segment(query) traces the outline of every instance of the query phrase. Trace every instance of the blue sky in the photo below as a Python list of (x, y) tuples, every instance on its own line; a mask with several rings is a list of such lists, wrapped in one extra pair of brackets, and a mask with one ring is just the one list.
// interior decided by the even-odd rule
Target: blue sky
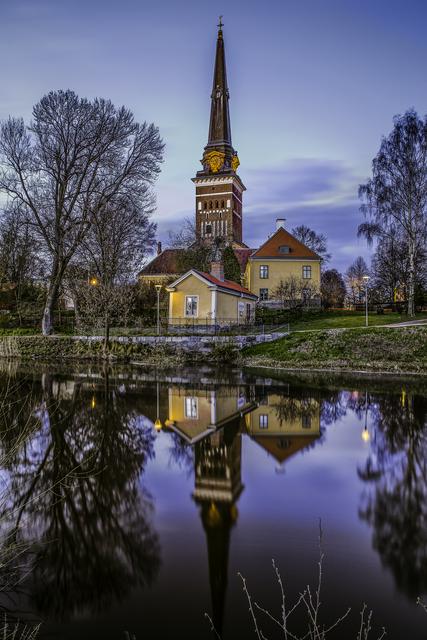
[(369, 176), (371, 162), (382, 137), (391, 130), (392, 116), (414, 106), (421, 115), (427, 111), (427, 41), (425, 34), (427, 3), (414, 0), (289, 0), (257, 2), (239, 0), (223, 3), (124, 0), (117, 2), (94, 0), (15, 0), (11, 2), (0, 0), (0, 55), (2, 70), (0, 86), (0, 119), (12, 114), (30, 118), (32, 105), (50, 89), (71, 88), (84, 97), (104, 96), (131, 108), (138, 119), (156, 122), (166, 143), (165, 161), (156, 188), (158, 205), (157, 218), (160, 239), (167, 240), (168, 229), (177, 229), (185, 216), (194, 216), (194, 188), (190, 179), (197, 171), (207, 135), (217, 16), (224, 13), (224, 32), (228, 70), (233, 141), (241, 160), (240, 174), (247, 187), (244, 202), (244, 236), (250, 246), (258, 246), (274, 227), (275, 217), (286, 217), (289, 229), (303, 222), (328, 236), (333, 265), (343, 270), (359, 254), (368, 255), (364, 242), (355, 238), (360, 217), (357, 186)]

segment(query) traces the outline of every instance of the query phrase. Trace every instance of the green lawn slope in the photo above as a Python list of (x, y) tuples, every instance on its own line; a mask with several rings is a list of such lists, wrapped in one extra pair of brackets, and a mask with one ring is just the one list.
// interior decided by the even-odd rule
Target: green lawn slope
[(288, 336), (274, 342), (261, 344), (242, 351), (245, 364), (252, 366), (268, 366), (295, 369), (339, 369), (349, 371), (370, 371), (427, 373), (427, 325), (397, 328), (339, 329), (322, 330), (313, 332), (292, 333)]

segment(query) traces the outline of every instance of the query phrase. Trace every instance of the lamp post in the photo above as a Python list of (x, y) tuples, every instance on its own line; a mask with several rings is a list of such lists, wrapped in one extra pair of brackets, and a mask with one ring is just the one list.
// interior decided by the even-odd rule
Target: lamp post
[(364, 274), (363, 278), (362, 278), (365, 284), (365, 326), (368, 327), (368, 286), (369, 276)]
[(157, 293), (157, 334), (159, 337), (160, 333), (160, 292), (162, 288), (162, 284), (156, 284), (155, 286)]

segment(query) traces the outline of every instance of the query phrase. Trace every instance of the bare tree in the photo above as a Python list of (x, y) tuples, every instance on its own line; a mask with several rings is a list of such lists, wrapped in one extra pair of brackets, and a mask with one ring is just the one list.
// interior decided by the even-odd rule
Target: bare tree
[(388, 137), (383, 139), (378, 153), (372, 162), (372, 176), (367, 183), (359, 186), (359, 195), (363, 202), (361, 210), (368, 220), (359, 227), (359, 234), (364, 235), (370, 244), (377, 237), (385, 233), (389, 235), (393, 229), (401, 231), (407, 244), (409, 265), (408, 272), (408, 316), (415, 315), (415, 303), (416, 264), (418, 252), (424, 247), (427, 236), (427, 118), (421, 119), (414, 110), (409, 110), (403, 116), (399, 115), (394, 118), (394, 128)]
[(33, 109), (33, 121), (27, 129), (22, 119), (9, 118), (0, 128), (0, 189), (25, 209), (39, 237), (50, 263), (50, 271), (42, 327), (44, 336), (53, 331), (53, 312), (67, 266), (87, 233), (94, 211), (104, 211), (111, 201), (124, 197), (137, 207), (158, 174), (164, 146), (156, 126), (136, 123), (132, 113), (123, 107), (118, 109), (109, 101), (102, 99), (91, 101), (77, 96), (74, 92), (69, 90), (48, 93)]
[(92, 319), (96, 313), (98, 325), (103, 326), (105, 338), (105, 350), (107, 350), (109, 337), (109, 329), (113, 318), (120, 320), (130, 312), (132, 294), (129, 284), (140, 269), (145, 256), (153, 245), (156, 227), (150, 219), (154, 206), (154, 199), (148, 188), (137, 204), (126, 198), (118, 198), (112, 201), (104, 208), (98, 208), (93, 211), (90, 218), (90, 226), (76, 255), (79, 264), (84, 265), (90, 277), (88, 282), (84, 281), (80, 290), (84, 313), (90, 312)]
[(287, 278), (280, 281), (279, 285), (272, 291), (272, 298), (280, 302), (283, 308), (293, 309), (294, 308), (304, 306), (309, 306), (311, 301), (315, 300), (319, 296), (320, 292), (318, 287), (315, 283), (291, 275)]
[(13, 206), (3, 210), (0, 215), (0, 277), (3, 285), (10, 287), (14, 295), (16, 311), (21, 321), (21, 303), (26, 290), (30, 287), (34, 278), (42, 274), (42, 266), (37, 254), (37, 243), (33, 231), (25, 214), (19, 206)]
[(327, 249), (327, 239), (325, 235), (316, 232), (305, 225), (301, 225), (292, 229), (292, 235), (321, 257), (324, 264), (331, 259), (331, 255)]
[(363, 302), (365, 284), (363, 278), (370, 273), (365, 260), (359, 255), (354, 262), (350, 266), (345, 273), (348, 294), (352, 303), (355, 304)]

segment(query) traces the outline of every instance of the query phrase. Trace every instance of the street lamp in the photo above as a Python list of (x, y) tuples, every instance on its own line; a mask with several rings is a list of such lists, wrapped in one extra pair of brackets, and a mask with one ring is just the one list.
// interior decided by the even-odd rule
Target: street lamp
[(159, 337), (160, 333), (160, 292), (162, 288), (162, 284), (156, 284), (155, 286), (157, 293), (157, 334)]
[(365, 284), (365, 326), (368, 327), (368, 286), (369, 276), (364, 274), (363, 278), (362, 278)]

